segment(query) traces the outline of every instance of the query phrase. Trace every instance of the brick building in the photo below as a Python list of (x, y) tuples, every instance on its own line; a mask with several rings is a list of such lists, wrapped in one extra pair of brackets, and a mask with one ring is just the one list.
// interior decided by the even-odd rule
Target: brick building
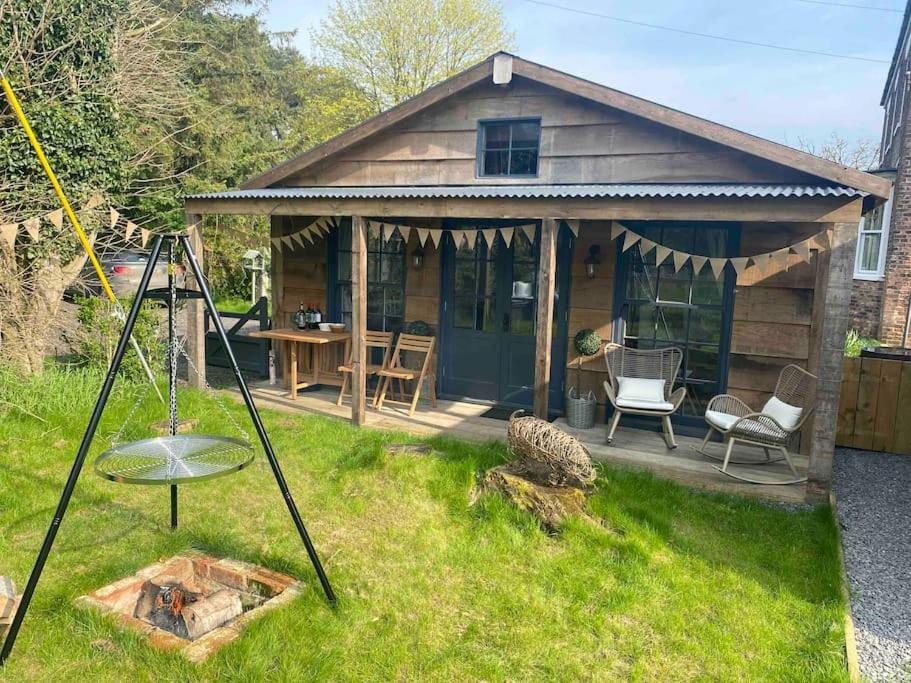
[(859, 228), (852, 300), (852, 327), (865, 336), (877, 337), (890, 346), (906, 346), (911, 344), (909, 313), (911, 305), (911, 123), (909, 119), (911, 108), (908, 102), (911, 38), (911, 1), (903, 16), (902, 26), (888, 74), (881, 102), (884, 114), (878, 174), (894, 180), (893, 193), (890, 201), (865, 215), (860, 222)]

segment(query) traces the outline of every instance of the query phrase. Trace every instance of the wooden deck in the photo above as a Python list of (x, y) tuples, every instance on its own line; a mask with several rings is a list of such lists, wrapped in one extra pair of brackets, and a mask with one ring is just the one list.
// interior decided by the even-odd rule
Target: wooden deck
[[(736, 481), (717, 472), (710, 461), (692, 450), (701, 443), (699, 439), (677, 436), (679, 447), (674, 450), (667, 450), (659, 433), (620, 427), (611, 446), (605, 445), (606, 425), (598, 425), (589, 431), (569, 428), (561, 418), (555, 423), (581, 440), (597, 461), (648, 470), (659, 476), (696, 488), (751, 496), (785, 503), (804, 503), (805, 485), (780, 486), (754, 485)], [(409, 417), (405, 408), (385, 407), (379, 412), (371, 408), (367, 409), (366, 426), (374, 428), (403, 431), (421, 435), (445, 435), (474, 441), (505, 440), (506, 421), (481, 417), (487, 406), (470, 403), (439, 400), (437, 409), (431, 409), (424, 400), (413, 417)], [(325, 389), (299, 393), (296, 401), (290, 401), (287, 389), (280, 385), (271, 386), (264, 382), (249, 384), (258, 406), (286, 412), (305, 412), (350, 419), (352, 409), (347, 401), (342, 407), (336, 405), (337, 389)], [(786, 475), (789, 471), (780, 463), (770, 466), (750, 469), (751, 473), (766, 476)], [(807, 467), (807, 457), (798, 455), (794, 460), (801, 472)], [(720, 443), (713, 446), (720, 451)]]

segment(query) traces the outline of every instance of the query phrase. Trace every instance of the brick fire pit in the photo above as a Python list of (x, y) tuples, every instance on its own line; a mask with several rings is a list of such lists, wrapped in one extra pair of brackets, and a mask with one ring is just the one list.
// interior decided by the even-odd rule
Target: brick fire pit
[(142, 569), (134, 574), (77, 599), (79, 605), (97, 608), (115, 615), (121, 623), (145, 635), (153, 646), (166, 650), (178, 650), (192, 662), (202, 662), (221, 647), (237, 638), (246, 624), (260, 616), (267, 610), (290, 602), (302, 591), (301, 584), (291, 577), (252, 564), (204, 555), (189, 554), (166, 559)]

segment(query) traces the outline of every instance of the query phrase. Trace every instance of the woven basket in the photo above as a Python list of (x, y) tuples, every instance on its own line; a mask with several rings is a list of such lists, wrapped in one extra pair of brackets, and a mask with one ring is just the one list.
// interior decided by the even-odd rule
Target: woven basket
[(595, 423), (595, 415), (597, 404), (597, 400), (595, 394), (590, 391), (584, 396), (574, 386), (569, 388), (566, 395), (566, 419), (567, 423), (570, 427), (583, 429), (591, 429)]

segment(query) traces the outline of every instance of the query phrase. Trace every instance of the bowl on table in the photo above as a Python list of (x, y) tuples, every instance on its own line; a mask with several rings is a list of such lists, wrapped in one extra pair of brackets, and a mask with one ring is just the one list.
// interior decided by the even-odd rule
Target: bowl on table
[(336, 333), (340, 333), (346, 331), (346, 325), (343, 323), (328, 323), (329, 331)]
[(325, 332), (329, 332), (330, 330), (330, 323), (325, 323), (322, 322), (318, 323), (319, 330)]

